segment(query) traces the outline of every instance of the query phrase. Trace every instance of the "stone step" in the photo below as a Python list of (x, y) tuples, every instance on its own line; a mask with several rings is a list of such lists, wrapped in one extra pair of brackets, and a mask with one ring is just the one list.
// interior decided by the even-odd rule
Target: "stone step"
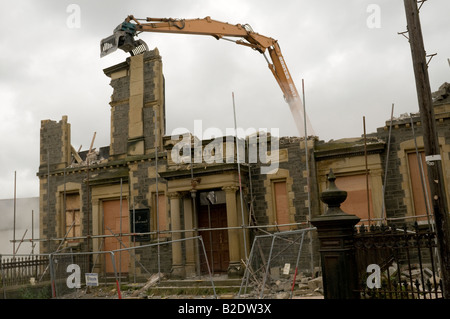
[(165, 295), (184, 295), (207, 296), (213, 296), (214, 294), (219, 295), (228, 294), (237, 295), (240, 290), (240, 286), (215, 287), (214, 289), (210, 286), (186, 286), (164, 287), (153, 287), (148, 289), (146, 293), (148, 295), (164, 296)]
[[(224, 278), (223, 277), (219, 278), (215, 278), (213, 278), (213, 282), (209, 278), (195, 279), (184, 279), (180, 280), (170, 279), (164, 279), (158, 284), (147, 289), (146, 292), (147, 295), (161, 295), (159, 296), (168, 295), (213, 295), (215, 291), (218, 294), (238, 294), (241, 288), (241, 278), (232, 279)], [(141, 284), (133, 285), (136, 286), (141, 286)], [(214, 282), (214, 290), (212, 284), (213, 284)]]
[(158, 286), (161, 287), (212, 287), (212, 282), (213, 282), (215, 287), (240, 287), (241, 283), (241, 279), (237, 278), (238, 279), (227, 279), (213, 280), (213, 281), (206, 279), (198, 280), (191, 280), (187, 279), (183, 280), (162, 280)]

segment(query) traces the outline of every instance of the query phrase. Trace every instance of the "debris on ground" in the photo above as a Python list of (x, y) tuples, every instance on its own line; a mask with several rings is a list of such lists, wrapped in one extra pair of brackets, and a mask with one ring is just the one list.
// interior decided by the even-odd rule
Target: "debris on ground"
[[(314, 272), (314, 274), (302, 273), (295, 275), (291, 273), (284, 273), (275, 267), (270, 270), (270, 275), (266, 279), (255, 276), (247, 284), (241, 283), (240, 279), (236, 280), (240, 283), (237, 287), (236, 283), (231, 287), (221, 286), (221, 283), (229, 280), (226, 275), (222, 276), (214, 276), (215, 295), (211, 287), (207, 288), (207, 284), (211, 284), (210, 278), (201, 278), (201, 280), (186, 280), (186, 283), (182, 280), (184, 287), (178, 287), (170, 286), (173, 282), (166, 274), (160, 273), (152, 274), (145, 282), (135, 283), (121, 283), (120, 298), (125, 299), (233, 299), (312, 299), (323, 299), (323, 285), (322, 278), (319, 271)], [(83, 289), (77, 289), (77, 291), (62, 297), (64, 299), (118, 299), (119, 295), (116, 285), (110, 284), (102, 284), (97, 287), (91, 287)], [(200, 282), (202, 286), (196, 289), (188, 286), (194, 282), (196, 284)], [(261, 294), (261, 288), (265, 281), (265, 288)]]
[(134, 291), (131, 295), (131, 297), (136, 297), (144, 293), (150, 288), (156, 285), (157, 285), (158, 281), (159, 281), (165, 278), (165, 275), (161, 273), (156, 273), (158, 274), (153, 274), (148, 280), (146, 284), (141, 288), (137, 290)]

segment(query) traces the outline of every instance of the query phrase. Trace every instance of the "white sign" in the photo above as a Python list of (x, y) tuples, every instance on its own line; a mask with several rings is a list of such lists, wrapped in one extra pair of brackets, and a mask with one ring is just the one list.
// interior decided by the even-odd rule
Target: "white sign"
[(434, 161), (441, 161), (441, 156), (439, 155), (429, 155), (425, 157), (427, 165), (432, 166), (434, 165)]
[(99, 285), (98, 278), (98, 274), (96, 273), (85, 273), (85, 278), (87, 287), (88, 286), (97, 286)]
[(290, 264), (288, 263), (287, 262), (284, 266), (283, 273), (285, 275), (289, 275), (290, 268)]

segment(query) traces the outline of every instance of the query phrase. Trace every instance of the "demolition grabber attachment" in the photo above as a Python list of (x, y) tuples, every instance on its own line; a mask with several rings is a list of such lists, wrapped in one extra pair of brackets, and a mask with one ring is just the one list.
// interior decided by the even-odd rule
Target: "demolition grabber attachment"
[(134, 38), (136, 35), (136, 24), (131, 23), (128, 17), (124, 22), (116, 27), (112, 35), (106, 38), (101, 40), (100, 45), (100, 57), (103, 57), (115, 51), (119, 48), (128, 53), (129, 52), (132, 56), (137, 55), (144, 52), (148, 50), (148, 46), (143, 40), (139, 39), (135, 40)]

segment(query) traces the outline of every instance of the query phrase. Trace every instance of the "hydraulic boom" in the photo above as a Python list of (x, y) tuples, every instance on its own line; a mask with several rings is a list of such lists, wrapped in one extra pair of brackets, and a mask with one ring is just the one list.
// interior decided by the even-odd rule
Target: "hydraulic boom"
[[(240, 24), (234, 25), (227, 23), (214, 20), (209, 17), (201, 19), (145, 18), (147, 19), (137, 19), (133, 16), (129, 15), (122, 24), (118, 25), (111, 36), (102, 40), (100, 44), (101, 51), (100, 56), (103, 57), (113, 52), (118, 48), (135, 55), (142, 53), (149, 49), (143, 40), (133, 38), (142, 32), (178, 33), (182, 34), (205, 35), (212, 36), (217, 39), (223, 39), (232, 41), (237, 44), (249, 47), (263, 54), (266, 59), (269, 68), (274, 76), (284, 95), (284, 97), (289, 106), (300, 136), (305, 136), (305, 126), (309, 135), (314, 135), (312, 127), (307, 116), (303, 116), (303, 105), (293, 80), (290, 74), (278, 44), (277, 40), (259, 34), (253, 31), (251, 27), (247, 24), (242, 25)], [(272, 64), (265, 55), (267, 50), (272, 62)], [(141, 23), (140, 21), (144, 20), (148, 23)], [(240, 38), (236, 40), (228, 39), (230, 38)]]

